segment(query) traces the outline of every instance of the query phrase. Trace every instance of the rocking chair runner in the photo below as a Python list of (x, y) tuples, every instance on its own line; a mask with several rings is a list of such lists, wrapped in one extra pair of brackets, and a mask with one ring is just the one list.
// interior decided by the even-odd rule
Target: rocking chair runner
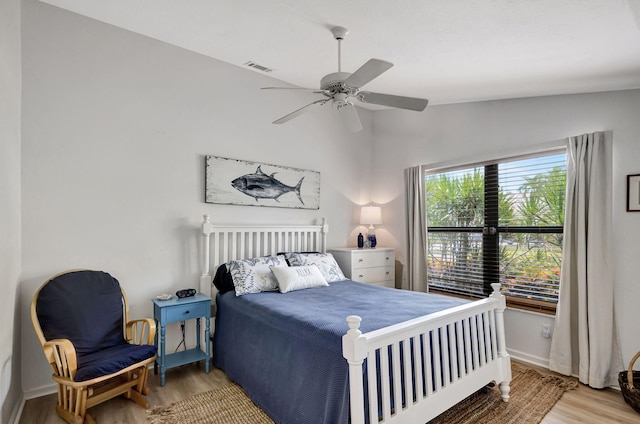
[(96, 423), (86, 411), (90, 407), (119, 395), (123, 395), (146, 408), (148, 366), (156, 359), (156, 348), (153, 344), (156, 331), (155, 321), (151, 319), (129, 320), (129, 309), (126, 296), (117, 280), (106, 272), (85, 270), (73, 270), (56, 275), (45, 282), (35, 293), (31, 305), (31, 320), (46, 357), (53, 371), (52, 379), (58, 383), (58, 399), (55, 412), (66, 421), (73, 424)]

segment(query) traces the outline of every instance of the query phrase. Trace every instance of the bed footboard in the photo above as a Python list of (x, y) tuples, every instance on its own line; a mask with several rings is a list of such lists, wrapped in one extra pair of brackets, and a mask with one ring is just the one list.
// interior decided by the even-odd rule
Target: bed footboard
[(488, 298), (363, 334), (359, 329), (361, 319), (357, 316), (348, 316), (347, 321), (350, 329), (343, 337), (343, 355), (349, 365), (351, 423), (425, 423), (492, 381), (499, 383), (503, 401), (508, 401), (511, 376), (510, 358), (506, 351), (503, 314), (506, 304), (504, 296), (500, 294), (500, 284), (492, 284), (494, 292)]

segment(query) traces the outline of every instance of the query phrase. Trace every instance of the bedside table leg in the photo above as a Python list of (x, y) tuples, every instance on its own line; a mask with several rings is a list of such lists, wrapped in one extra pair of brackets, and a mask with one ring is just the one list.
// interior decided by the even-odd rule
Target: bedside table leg
[(208, 317), (205, 317), (205, 327), (206, 349), (206, 355), (205, 368), (207, 375), (210, 371), (210, 341), (209, 343), (210, 337), (210, 317), (206, 316)]
[(165, 384), (165, 373), (166, 369), (165, 362), (165, 352), (166, 330), (166, 326), (161, 326), (160, 335), (161, 333), (160, 342), (160, 366), (161, 380), (160, 384), (163, 388)]
[(196, 320), (196, 347), (199, 351), (201, 346), (200, 341), (201, 340), (200, 333), (201, 329), (200, 320), (202, 319), (198, 318)]

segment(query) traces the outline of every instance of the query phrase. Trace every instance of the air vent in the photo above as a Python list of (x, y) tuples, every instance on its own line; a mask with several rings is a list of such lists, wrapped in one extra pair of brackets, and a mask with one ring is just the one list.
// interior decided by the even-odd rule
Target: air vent
[(252, 61), (247, 61), (249, 62), (244, 63), (244, 65), (261, 71), (264, 72), (272, 72), (272, 69), (269, 68), (256, 63)]

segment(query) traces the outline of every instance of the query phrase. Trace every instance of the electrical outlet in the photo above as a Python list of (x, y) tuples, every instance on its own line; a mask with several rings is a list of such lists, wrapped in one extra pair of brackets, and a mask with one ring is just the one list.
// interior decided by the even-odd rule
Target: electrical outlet
[(550, 338), (551, 336), (551, 324), (543, 324), (542, 327), (542, 336), (545, 338)]

